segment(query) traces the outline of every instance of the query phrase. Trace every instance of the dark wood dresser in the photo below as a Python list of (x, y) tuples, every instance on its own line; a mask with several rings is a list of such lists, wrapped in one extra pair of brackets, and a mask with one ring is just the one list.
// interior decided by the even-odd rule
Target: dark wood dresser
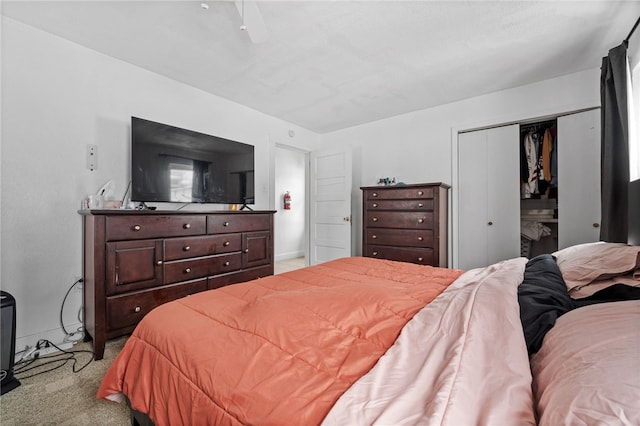
[(363, 241), (362, 256), (387, 259), (434, 266), (447, 267), (447, 228), (448, 206), (448, 185), (441, 183), (410, 184), (408, 185), (361, 187), (363, 194)]
[(199, 292), (274, 274), (273, 235), (273, 211), (229, 212), (181, 212), (171, 211), (93, 210), (82, 211), (84, 239), (84, 310), (85, 340), (93, 340), (96, 360), (102, 359), (106, 340), (130, 333), (146, 313), (163, 303)]

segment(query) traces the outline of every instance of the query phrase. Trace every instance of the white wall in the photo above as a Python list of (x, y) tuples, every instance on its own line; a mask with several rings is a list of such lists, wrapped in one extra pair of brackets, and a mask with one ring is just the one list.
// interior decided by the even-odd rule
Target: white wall
[[(133, 115), (255, 145), (256, 161), (256, 209), (266, 209), (272, 205), (273, 181), (269, 163), (274, 140), (286, 140), (309, 149), (317, 144), (319, 136), (306, 130), (91, 50), (10, 19), (2, 17), (2, 82), (1, 223), (1, 287), (17, 299), (17, 348), (43, 337), (59, 343), (63, 337), (58, 318), (63, 298), (68, 288), (82, 273), (82, 239), (81, 216), (77, 213), (82, 198), (97, 191), (108, 179), (114, 180), (116, 197), (121, 197), (129, 180), (130, 142), (130, 119)], [(78, 326), (77, 314), (81, 298), (81, 292), (73, 292), (64, 312), (65, 325), (71, 330)], [(98, 169), (93, 172), (86, 169), (86, 144), (98, 144)], [(227, 206), (207, 205), (196, 208), (221, 209)], [(287, 136), (291, 129), (296, 133), (295, 142)]]
[[(600, 72), (599, 67), (589, 70), (561, 77), (411, 113), (339, 131), (322, 136), (323, 145), (349, 145), (354, 147), (353, 193), (352, 197), (354, 254), (361, 254), (361, 230), (362, 200), (360, 186), (375, 185), (380, 177), (396, 177), (398, 181), (409, 183), (443, 182), (455, 185), (454, 175), (455, 143), (458, 131), (512, 122), (600, 106), (599, 86)], [(452, 198), (458, 194), (454, 185), (450, 194)]]
[[(276, 205), (277, 213), (274, 217), (275, 236), (274, 247), (276, 261), (296, 258), (305, 256), (305, 250), (306, 184), (305, 177), (307, 156), (305, 152), (277, 146), (275, 150), (275, 171)], [(291, 209), (286, 211), (283, 206), (283, 196), (288, 190), (292, 198)]]

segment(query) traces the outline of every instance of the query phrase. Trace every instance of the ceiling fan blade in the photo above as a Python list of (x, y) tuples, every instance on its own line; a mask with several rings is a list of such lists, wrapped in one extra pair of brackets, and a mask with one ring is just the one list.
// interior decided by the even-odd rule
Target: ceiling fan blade
[(262, 15), (256, 1), (242, 1), (235, 1), (235, 4), (245, 29), (253, 43), (261, 43), (267, 40), (269, 36), (268, 30), (264, 22)]

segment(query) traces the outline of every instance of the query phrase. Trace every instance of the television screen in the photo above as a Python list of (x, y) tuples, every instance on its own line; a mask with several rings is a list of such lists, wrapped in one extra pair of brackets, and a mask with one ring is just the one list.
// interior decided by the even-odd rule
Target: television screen
[(213, 203), (254, 204), (254, 146), (139, 118), (131, 117), (131, 169), (132, 201), (145, 202)]

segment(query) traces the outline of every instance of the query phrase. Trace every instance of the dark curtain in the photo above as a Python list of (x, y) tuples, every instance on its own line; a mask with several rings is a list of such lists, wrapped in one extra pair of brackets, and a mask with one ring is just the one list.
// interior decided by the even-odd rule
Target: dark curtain
[(602, 128), (601, 151), (601, 224), (600, 241), (627, 243), (628, 223), (628, 203), (629, 161), (626, 68), (626, 55), (627, 47), (625, 43), (610, 50), (608, 56), (603, 58), (601, 72), (601, 114)]

